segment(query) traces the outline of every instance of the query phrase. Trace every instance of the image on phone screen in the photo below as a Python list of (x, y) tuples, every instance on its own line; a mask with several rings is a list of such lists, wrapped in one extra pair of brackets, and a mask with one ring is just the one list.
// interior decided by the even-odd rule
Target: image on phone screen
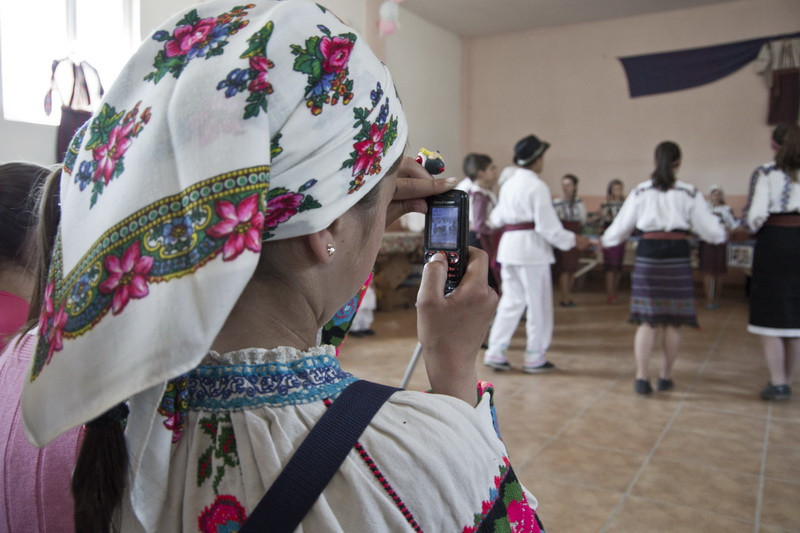
[(431, 211), (431, 225), (429, 241), (429, 247), (450, 250), (458, 249), (458, 207), (433, 207)]

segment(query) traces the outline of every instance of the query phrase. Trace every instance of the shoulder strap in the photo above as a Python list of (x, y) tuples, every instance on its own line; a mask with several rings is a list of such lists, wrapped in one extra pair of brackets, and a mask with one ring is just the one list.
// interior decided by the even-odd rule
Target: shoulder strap
[(363, 380), (359, 380), (349, 385), (331, 405), (298, 448), (284, 469), (240, 529), (240, 533), (252, 533), (266, 531), (277, 533), (289, 533), (295, 530), (334, 475), (371, 420), (386, 400), (399, 389)]

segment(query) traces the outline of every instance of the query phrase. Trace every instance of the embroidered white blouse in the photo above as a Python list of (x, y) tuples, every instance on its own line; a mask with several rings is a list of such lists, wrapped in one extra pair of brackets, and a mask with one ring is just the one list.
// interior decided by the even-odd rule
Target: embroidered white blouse
[(501, 187), (497, 205), (490, 215), (490, 224), (498, 228), (506, 225), (532, 222), (536, 225), (534, 230), (519, 230), (505, 232), (501, 238), (496, 259), (502, 264), (517, 265), (544, 265), (554, 263), (553, 246), (565, 251), (574, 247), (576, 242), (575, 233), (565, 230), (553, 207), (549, 188), (533, 171), (517, 167)]
[(800, 183), (792, 180), (790, 176), (775, 167), (775, 163), (771, 162), (756, 169), (751, 178), (747, 203), (743, 215), (743, 221), (750, 232), (755, 233), (759, 230), (771, 213), (800, 213)]
[(580, 222), (581, 224), (585, 224), (587, 220), (587, 211), (584, 203), (581, 198), (575, 198), (571, 203), (562, 198), (558, 198), (553, 201), (553, 205), (560, 220), (570, 222)]
[(730, 206), (726, 205), (717, 205), (715, 206), (709, 203), (709, 207), (714, 215), (717, 216), (727, 230), (732, 230), (739, 226), (740, 222), (736, 219)]
[(726, 233), (719, 219), (713, 215), (702, 195), (693, 185), (677, 180), (672, 188), (664, 192), (653, 187), (651, 179), (639, 184), (627, 197), (615, 219), (602, 235), (602, 246), (609, 247), (622, 243), (636, 229), (646, 232), (675, 231), (681, 230), (695, 232), (701, 240), (713, 244), (720, 244), (726, 241)]
[[(170, 454), (156, 461), (132, 457), (133, 479), (148, 476), (151, 488), (147, 494), (127, 494), (122, 515), (122, 531), (234, 531), (254, 508), (327, 407), (326, 403), (357, 378), (341, 370), (332, 346), (322, 346), (303, 352), (288, 347), (271, 350), (251, 349), (222, 355), (211, 352), (200, 366), (169, 385), (159, 410), (164, 426), (154, 425), (152, 431), (172, 439)], [(383, 405), (297, 530), (311, 532), (390, 531), (471, 531), (483, 520), (504, 520), (507, 530), (539, 532), (535, 515), (536, 499), (518, 482), (508, 462), (506, 448), (497, 433), (490, 391), (486, 390), (476, 408), (449, 396), (410, 391), (398, 391)], [(163, 471), (152, 468), (159, 460)]]

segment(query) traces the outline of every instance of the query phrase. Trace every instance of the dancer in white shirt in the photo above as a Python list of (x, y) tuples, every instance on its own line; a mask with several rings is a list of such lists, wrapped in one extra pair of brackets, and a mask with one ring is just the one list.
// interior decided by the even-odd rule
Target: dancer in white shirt
[(672, 369), (678, 354), (681, 337), (680, 325), (697, 326), (693, 280), (689, 255), (688, 235), (691, 230), (705, 241), (716, 244), (726, 240), (725, 228), (711, 212), (702, 195), (693, 185), (677, 180), (676, 174), (681, 162), (681, 152), (677, 144), (666, 140), (657, 146), (655, 153), (656, 167), (650, 179), (641, 183), (629, 194), (617, 216), (602, 236), (602, 246), (609, 247), (621, 244), (636, 228), (644, 233), (638, 245), (632, 276), (630, 322), (638, 324), (634, 340), (634, 349), (637, 367), (634, 391), (640, 394), (650, 394), (652, 390), (649, 379), (649, 363), (657, 329), (664, 328), (663, 345), (664, 356), (657, 385), (658, 390), (663, 391), (673, 389)]
[(490, 221), (493, 226), (505, 229), (499, 244), (497, 259), (500, 264), (503, 291), (489, 337), (489, 347), (484, 356), (484, 364), (498, 370), (511, 369), (506, 354), (511, 339), (523, 312), (526, 312), (526, 330), (527, 340), (522, 369), (527, 373), (539, 373), (551, 371), (556, 367), (545, 357), (551, 341), (554, 321), (550, 265), (554, 262), (553, 246), (563, 250), (575, 248), (585, 249), (590, 244), (586, 238), (564, 229), (552, 205), (549, 188), (538, 176), (544, 165), (543, 155), (550, 145), (531, 135), (517, 142), (514, 151), (514, 161), (518, 166), (501, 187), (497, 207), (491, 212)]
[(767, 400), (788, 400), (791, 395), (791, 385), (800, 363), (800, 275), (798, 271), (800, 231), (800, 127), (796, 124), (782, 124), (774, 129), (773, 138), (776, 153), (774, 161), (758, 168), (752, 176), (743, 221), (747, 231), (757, 236), (753, 260), (753, 272), (749, 293), (750, 313), (748, 331), (759, 335), (771, 380), (761, 392), (761, 398)]

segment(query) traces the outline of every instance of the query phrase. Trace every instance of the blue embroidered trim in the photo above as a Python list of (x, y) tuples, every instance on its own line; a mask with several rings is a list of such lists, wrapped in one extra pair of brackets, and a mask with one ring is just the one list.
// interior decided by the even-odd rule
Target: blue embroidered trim
[(189, 373), (188, 390), (189, 410), (214, 411), (237, 411), (263, 406), (276, 407), (309, 403), (326, 398), (336, 398), (343, 389), (357, 378), (341, 369), (336, 358), (328, 355), (306, 357), (290, 363), (268, 363), (253, 365), (239, 365), (201, 366)]
[[(676, 182), (673, 186), (671, 190), (679, 191), (685, 193), (693, 199), (697, 194), (697, 188), (689, 184), (679, 184)], [(654, 185), (650, 182), (643, 185), (641, 184), (637, 186), (633, 193), (636, 197), (641, 194), (650, 190), (657, 190)]]

